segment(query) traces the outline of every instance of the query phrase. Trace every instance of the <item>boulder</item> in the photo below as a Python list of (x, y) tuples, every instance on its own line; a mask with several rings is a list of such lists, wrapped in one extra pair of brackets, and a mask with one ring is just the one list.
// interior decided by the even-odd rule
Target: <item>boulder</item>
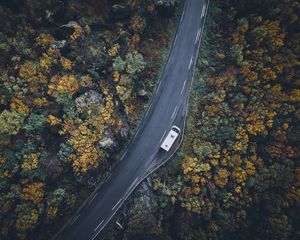
[(154, 232), (158, 229), (161, 222), (157, 213), (158, 209), (158, 205), (157, 200), (154, 196), (153, 192), (150, 186), (144, 181), (140, 185), (134, 192), (134, 194), (129, 198), (128, 205), (126, 213), (126, 230), (125, 235), (127, 239), (145, 239), (144, 237), (140, 238), (141, 234), (145, 235), (145, 233)]
[(129, 127), (127, 123), (126, 123), (124, 127), (121, 129), (120, 133), (122, 138), (127, 138), (129, 133)]
[(105, 149), (106, 148), (110, 148), (115, 146), (115, 142), (111, 139), (113, 138), (105, 137), (103, 139), (99, 141), (100, 146)]
[(138, 92), (138, 96), (144, 98), (149, 99), (149, 94), (146, 90), (142, 89), (141, 88)]
[(103, 98), (102, 94), (99, 93), (93, 90), (90, 90), (77, 97), (75, 100), (76, 107), (83, 109), (84, 108), (88, 108), (92, 105), (99, 105), (99, 106), (103, 104)]
[(105, 135), (99, 142), (99, 144), (101, 147), (102, 148), (109, 151), (113, 151), (117, 145), (115, 141), (113, 139), (113, 135), (110, 130), (106, 130), (104, 134)]

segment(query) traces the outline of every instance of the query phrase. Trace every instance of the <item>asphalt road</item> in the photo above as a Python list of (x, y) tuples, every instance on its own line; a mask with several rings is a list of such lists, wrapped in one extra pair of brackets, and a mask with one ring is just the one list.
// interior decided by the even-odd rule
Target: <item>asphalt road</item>
[[(138, 131), (134, 138), (129, 145), (125, 153), (105, 183), (90, 198), (75, 217), (53, 238), (57, 240), (92, 240), (96, 239), (100, 232), (106, 225), (137, 185), (149, 174), (169, 159), (178, 148), (182, 139), (186, 118), (189, 95), (199, 49), (202, 31), (204, 25), (205, 17), (209, 0), (185, 0), (179, 25), (167, 63), (158, 85), (150, 106), (141, 123)], [(160, 145), (164, 138), (171, 128), (172, 125), (177, 125), (182, 129), (182, 133), (169, 152), (160, 149)]]

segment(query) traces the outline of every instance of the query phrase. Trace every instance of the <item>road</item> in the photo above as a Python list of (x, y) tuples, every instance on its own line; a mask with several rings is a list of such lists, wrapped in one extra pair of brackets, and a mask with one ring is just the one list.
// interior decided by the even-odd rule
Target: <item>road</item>
[(143, 179), (169, 159), (174, 153), (180, 145), (183, 135), (183, 131), (169, 152), (160, 149), (160, 145), (166, 135), (173, 125), (177, 125), (183, 130), (185, 126), (190, 90), (194, 72), (207, 10), (208, 0), (186, 0), (184, 4), (180, 21), (170, 54), (167, 63), (149, 107), (144, 117), (136, 134), (119, 162), (105, 182), (89, 199), (74, 218), (53, 238), (57, 240), (92, 240), (96, 239), (100, 232), (107, 224), (130, 194)]

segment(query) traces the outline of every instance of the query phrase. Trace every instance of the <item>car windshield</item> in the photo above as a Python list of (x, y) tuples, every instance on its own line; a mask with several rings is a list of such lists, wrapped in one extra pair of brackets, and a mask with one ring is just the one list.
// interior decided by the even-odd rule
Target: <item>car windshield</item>
[(171, 129), (177, 133), (179, 133), (179, 130), (176, 128), (174, 127)]

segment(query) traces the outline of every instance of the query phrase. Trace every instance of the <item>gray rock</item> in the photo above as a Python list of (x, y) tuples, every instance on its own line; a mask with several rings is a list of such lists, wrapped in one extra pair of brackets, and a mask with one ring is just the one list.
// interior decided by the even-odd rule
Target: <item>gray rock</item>
[(62, 40), (60, 41), (54, 41), (53, 44), (52, 42), (50, 46), (53, 48), (58, 48), (59, 49), (65, 47), (66, 43), (66, 40)]
[(113, 136), (112, 132), (108, 129), (107, 129), (104, 134), (105, 135), (99, 142), (99, 146), (100, 144), (101, 148), (108, 150), (114, 150), (114, 149), (117, 145), (115, 141), (113, 140)]
[(89, 90), (75, 99), (75, 101), (76, 107), (81, 108), (87, 108), (91, 106), (92, 105), (99, 105), (103, 104), (103, 98), (102, 94), (99, 93), (93, 90)]
[(111, 148), (115, 146), (116, 145), (114, 141), (111, 139), (113, 138), (105, 137), (103, 139), (99, 141), (100, 146), (103, 148)]
[(138, 92), (138, 96), (148, 98), (148, 92), (146, 90), (142, 89), (141, 88)]
[(124, 124), (126, 125), (121, 129), (120, 133), (122, 138), (127, 138), (129, 133), (129, 128), (128, 124)]
[(127, 226), (126, 234), (129, 239), (134, 239), (134, 235), (135, 236), (139, 234), (143, 234), (146, 232), (153, 232), (153, 230), (157, 230), (161, 223), (159, 218), (159, 214), (157, 214), (158, 208), (157, 200), (154, 195), (151, 188), (144, 182), (142, 182), (131, 197), (128, 202), (128, 207), (124, 216), (126, 216), (126, 222)]

